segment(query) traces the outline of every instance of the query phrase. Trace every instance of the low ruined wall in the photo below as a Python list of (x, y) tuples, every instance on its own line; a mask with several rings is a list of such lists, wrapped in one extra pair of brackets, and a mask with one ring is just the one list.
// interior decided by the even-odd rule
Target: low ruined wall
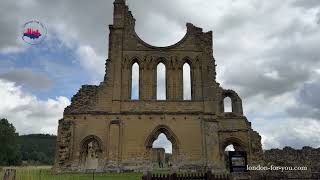
[(288, 167), (307, 167), (307, 170), (286, 170), (282, 172), (281, 170), (263, 171), (253, 171), (256, 173), (265, 176), (270, 177), (274, 177), (280, 179), (285, 178), (283, 179), (298, 178), (316, 178), (314, 179), (320, 178), (320, 148), (302, 147), (304, 148), (296, 150), (290, 147), (286, 147), (282, 149), (277, 149), (265, 150), (262, 156), (261, 160), (262, 166), (271, 167), (271, 166)]

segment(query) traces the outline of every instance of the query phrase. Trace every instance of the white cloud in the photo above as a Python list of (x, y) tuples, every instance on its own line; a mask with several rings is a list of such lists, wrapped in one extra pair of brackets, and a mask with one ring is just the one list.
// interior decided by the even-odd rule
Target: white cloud
[(232, 145), (228, 145), (225, 149), (225, 151), (235, 151), (235, 149), (233, 145), (231, 144)]
[(90, 72), (95, 75), (99, 76), (100, 78), (103, 77), (103, 76), (105, 72), (105, 58), (102, 58), (104, 57), (98, 55), (92, 47), (86, 45), (84, 46), (80, 46), (77, 51), (79, 62), (80, 60), (80, 65), (81, 65)]
[(153, 143), (152, 147), (155, 148), (164, 148), (166, 153), (172, 153), (172, 144), (167, 138), (165, 134), (161, 133), (158, 137)]
[(316, 148), (320, 147), (320, 123), (314, 119), (282, 118), (278, 118), (276, 119), (264, 120), (264, 125), (261, 127), (259, 127), (260, 132), (262, 135), (262, 141), (264, 149), (277, 148), (282, 148), (289, 145), (295, 148), (301, 148), (304, 146), (311, 146)]
[(58, 97), (55, 99), (49, 99), (45, 101), (39, 99), (32, 94), (28, 94), (22, 91), (21, 87), (17, 86), (12, 82), (0, 80), (0, 97), (2, 97), (2, 100), (0, 104), (0, 118), (5, 118), (16, 127), (17, 131), (21, 134), (38, 133), (44, 133), (57, 134), (58, 120), (62, 118), (64, 108), (71, 103), (67, 97)]

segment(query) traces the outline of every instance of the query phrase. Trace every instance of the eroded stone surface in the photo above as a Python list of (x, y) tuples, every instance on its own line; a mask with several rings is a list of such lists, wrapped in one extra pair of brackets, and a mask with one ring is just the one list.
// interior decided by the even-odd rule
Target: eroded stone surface
[(60, 168), (56, 170), (59, 171), (61, 170), (59, 169), (66, 169), (70, 167), (68, 163), (69, 157), (70, 159), (71, 147), (71, 141), (72, 131), (71, 126), (72, 128), (72, 122), (68, 121), (64, 121), (63, 119), (59, 121), (59, 125), (58, 132), (59, 135), (57, 139), (56, 159), (55, 164), (55, 168)]
[(83, 113), (87, 112), (90, 108), (90, 100), (97, 94), (98, 86), (88, 85), (84, 85), (77, 93), (76, 95), (72, 97), (71, 101), (71, 105), (66, 108), (64, 112), (66, 114), (79, 113)]
[(280, 171), (272, 171), (265, 174), (276, 176), (277, 175), (281, 175), (291, 179), (296, 178), (320, 178), (320, 148), (303, 147), (302, 149), (294, 149), (290, 147), (286, 147), (282, 149), (276, 149), (266, 150), (263, 155), (263, 161), (265, 165), (270, 167), (271, 165), (275, 166), (288, 167), (307, 167), (307, 171), (301, 170), (295, 170), (282, 172)]

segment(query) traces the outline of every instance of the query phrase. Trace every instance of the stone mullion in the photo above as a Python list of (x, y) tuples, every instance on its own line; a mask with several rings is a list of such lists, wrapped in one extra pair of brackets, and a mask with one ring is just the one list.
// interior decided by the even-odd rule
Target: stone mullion
[(172, 76), (173, 81), (173, 85), (174, 97), (175, 100), (179, 100), (179, 88), (178, 90), (179, 84), (179, 80), (178, 75), (179, 77), (179, 72), (177, 72), (176, 67), (173, 72), (173, 78)]
[(203, 96), (204, 96), (203, 100), (206, 101), (210, 100), (212, 98), (209, 94), (209, 92), (211, 93), (213, 92), (210, 92), (210, 67), (208, 63), (204, 60), (201, 72), (202, 80), (203, 82), (207, 82), (206, 83), (202, 83), (202, 88), (201, 88), (203, 92)]
[(148, 74), (142, 64), (141, 63), (139, 70), (139, 100), (146, 100), (148, 96), (147, 93), (148, 88), (147, 85), (148, 87), (147, 83), (148, 85), (147, 74)]
[(143, 92), (145, 95), (145, 100), (151, 100), (153, 97), (153, 73), (151, 69), (147, 68), (145, 68), (143, 72), (144, 73), (143, 77), (144, 75), (144, 92)]
[(182, 71), (180, 67), (176, 67), (175, 72), (174, 70), (175, 77), (174, 82), (175, 80), (175, 99), (178, 100), (183, 100), (183, 78), (182, 78), (183, 76)]
[(128, 79), (131, 79), (131, 72), (127, 67), (127, 65), (124, 65), (124, 67), (122, 67), (122, 100), (126, 100), (130, 99), (131, 95), (131, 88), (128, 86), (132, 85), (129, 83), (132, 82)]
[(190, 66), (190, 81), (191, 85), (190, 83), (191, 93), (191, 100), (195, 100), (196, 98), (196, 93), (197, 89), (196, 91), (196, 85), (195, 87), (197, 79), (197, 78), (195, 70), (195, 67), (194, 66)]
[(145, 64), (141, 64), (141, 66), (139, 76), (140, 90), (141, 100), (148, 100), (152, 99), (153, 93), (153, 89), (152, 76), (153, 78), (152, 70), (150, 70), (150, 65), (143, 63)]
[(195, 100), (201, 100), (202, 96), (202, 86), (201, 88), (202, 80), (201, 75), (199, 67), (195, 66), (192, 70), (192, 98)]
[(127, 67), (127, 71), (128, 73), (126, 74), (127, 80), (127, 82), (126, 80), (128, 86), (126, 90), (127, 90), (126, 92), (127, 96), (127, 100), (131, 99), (132, 84), (132, 67)]
[(152, 88), (152, 99), (155, 100), (157, 99), (157, 71), (156, 67), (154, 67), (150, 70), (153, 72), (150, 73), (152, 77), (151, 78), (152, 82), (151, 80), (152, 86), (151, 84)]
[(174, 100), (174, 90), (173, 86), (174, 80), (174, 71), (170, 66), (170, 68), (168, 67), (166, 75), (166, 92), (167, 90), (166, 99), (169, 100)]
[[(121, 51), (122, 49), (123, 33), (121, 29), (114, 29), (114, 36), (110, 37), (113, 39), (114, 45), (111, 49), (112, 52), (113, 66), (114, 64), (113, 68), (119, 70), (113, 72), (113, 100), (117, 101), (120, 100), (121, 93), (122, 92), (118, 90), (121, 90), (121, 71), (118, 71), (121, 69), (122, 51)], [(116, 111), (119, 109), (115, 108)]]

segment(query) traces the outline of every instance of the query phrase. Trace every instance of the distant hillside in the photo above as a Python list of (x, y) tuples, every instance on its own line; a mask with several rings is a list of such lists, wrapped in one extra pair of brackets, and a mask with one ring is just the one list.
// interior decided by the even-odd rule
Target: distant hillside
[(28, 164), (41, 165), (46, 165), (53, 164), (54, 160), (55, 151), (56, 145), (56, 136), (52, 135), (44, 134), (32, 134), (28, 135), (25, 135), (19, 136), (17, 141), (20, 147), (23, 162)]

